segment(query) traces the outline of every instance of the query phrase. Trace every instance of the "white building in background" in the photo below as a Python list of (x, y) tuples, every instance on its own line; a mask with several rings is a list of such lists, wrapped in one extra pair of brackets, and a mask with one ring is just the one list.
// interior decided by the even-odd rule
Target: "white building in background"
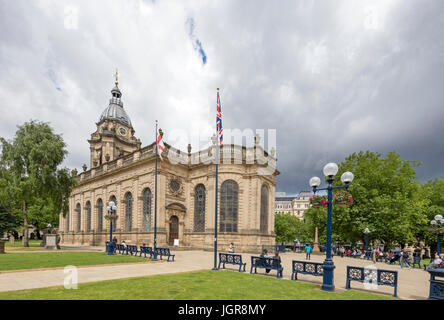
[(306, 209), (310, 208), (310, 202), (311, 192), (301, 192), (297, 195), (293, 196), (287, 196), (285, 192), (275, 192), (275, 206), (274, 213), (278, 214), (282, 213), (296, 216), (302, 220)]

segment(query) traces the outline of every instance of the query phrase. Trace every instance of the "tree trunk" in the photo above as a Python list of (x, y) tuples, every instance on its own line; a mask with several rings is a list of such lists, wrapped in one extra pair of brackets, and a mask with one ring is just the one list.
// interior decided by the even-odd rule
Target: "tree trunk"
[(23, 242), (23, 246), (25, 247), (29, 247), (28, 234), (28, 221), (26, 209), (26, 202), (23, 202), (23, 206), (24, 222), (24, 227)]

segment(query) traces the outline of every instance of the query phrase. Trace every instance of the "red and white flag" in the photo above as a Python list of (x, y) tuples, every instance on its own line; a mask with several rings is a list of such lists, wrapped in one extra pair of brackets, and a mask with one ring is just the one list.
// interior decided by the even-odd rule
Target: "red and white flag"
[(162, 153), (165, 147), (163, 142), (162, 137), (159, 132), (158, 130), (157, 133), (157, 143), (158, 153), (161, 159), (162, 159)]

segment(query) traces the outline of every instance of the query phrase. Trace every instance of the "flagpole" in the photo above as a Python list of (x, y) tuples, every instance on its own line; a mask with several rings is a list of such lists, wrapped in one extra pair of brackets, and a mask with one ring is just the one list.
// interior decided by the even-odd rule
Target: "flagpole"
[[(215, 231), (214, 240), (214, 266), (212, 270), (218, 270), (217, 265), (217, 228), (218, 224), (217, 220), (218, 204), (218, 175), (219, 153), (219, 133), (218, 128), (216, 122), (216, 138), (217, 136), (216, 145), (216, 158), (215, 156), (216, 164), (215, 186), (215, 222), (214, 233)], [(217, 103), (219, 103), (219, 88), (217, 88)]]
[(157, 249), (156, 251), (157, 245), (157, 167), (158, 147), (158, 139), (157, 135), (158, 133), (157, 129), (158, 125), (158, 121), (156, 120), (155, 141), (156, 150), (155, 163), (155, 194), (154, 223), (154, 256), (152, 260), (153, 261), (157, 261)]

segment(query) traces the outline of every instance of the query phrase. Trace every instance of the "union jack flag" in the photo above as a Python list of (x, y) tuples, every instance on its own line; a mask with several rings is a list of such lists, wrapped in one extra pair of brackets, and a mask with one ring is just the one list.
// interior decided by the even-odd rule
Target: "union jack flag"
[(216, 121), (218, 137), (219, 145), (222, 145), (223, 139), (222, 117), (221, 108), (220, 98), (219, 94), (219, 90), (218, 88), (217, 95), (217, 112)]

